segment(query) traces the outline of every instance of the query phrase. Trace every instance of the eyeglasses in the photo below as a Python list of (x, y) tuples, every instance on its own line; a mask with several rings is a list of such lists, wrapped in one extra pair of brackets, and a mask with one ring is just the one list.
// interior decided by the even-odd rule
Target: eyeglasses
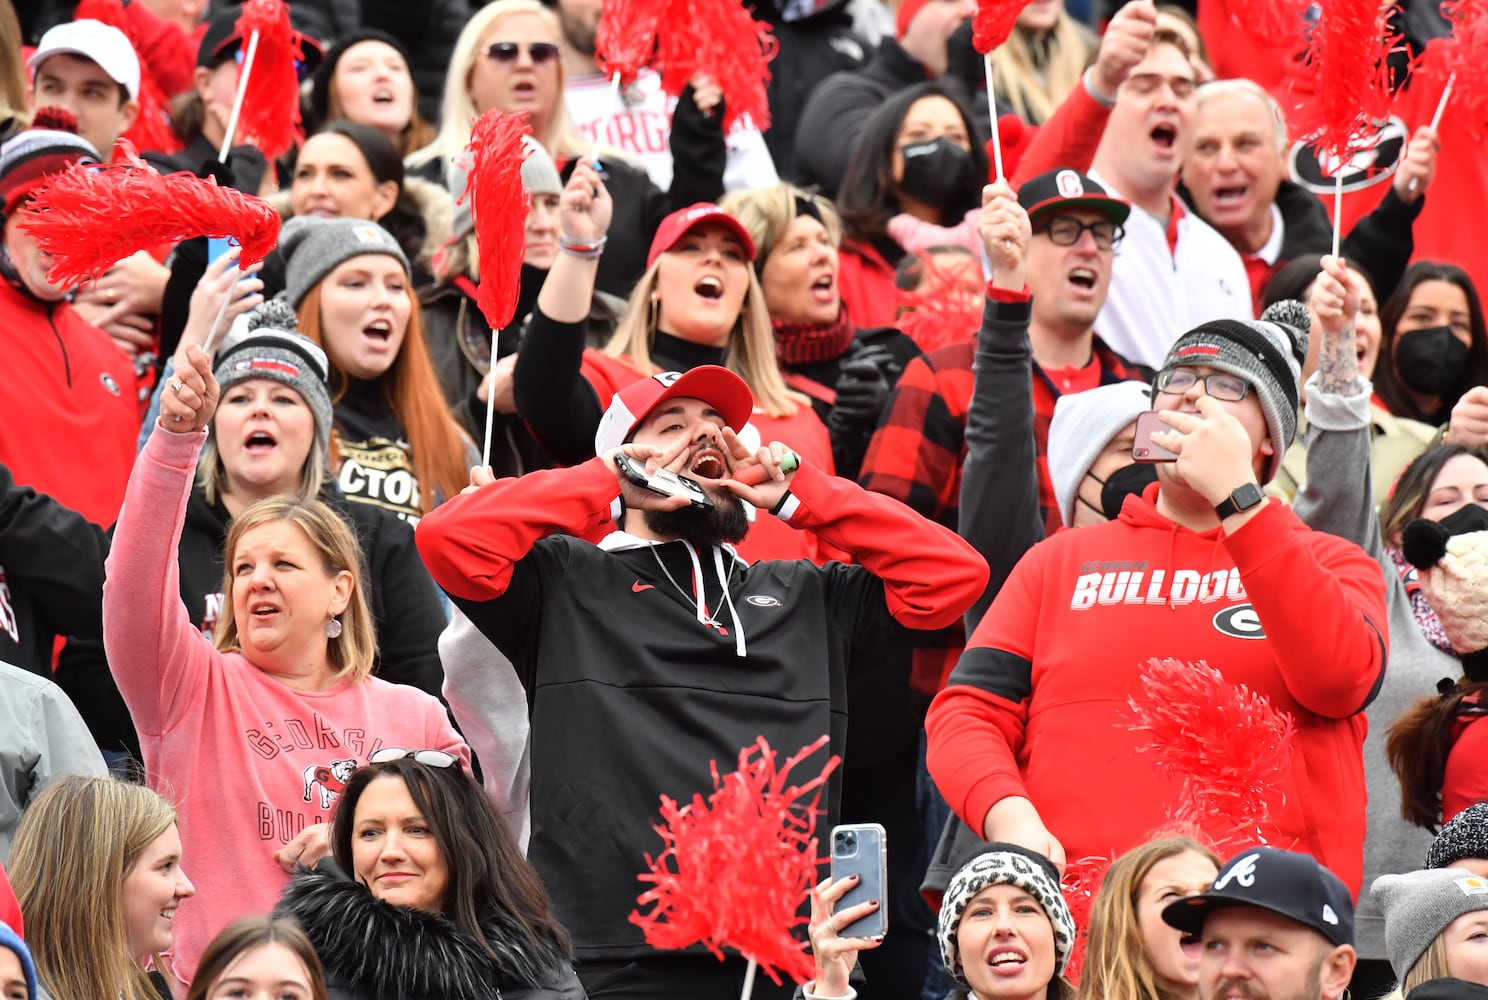
[(1103, 221), (1087, 224), (1073, 217), (1058, 215), (1049, 218), (1039, 231), (1046, 234), (1053, 243), (1062, 246), (1075, 246), (1086, 231), (1090, 232), (1099, 250), (1110, 251), (1118, 248), (1124, 236), (1124, 227), (1108, 221)]
[(1226, 373), (1216, 373), (1201, 377), (1191, 369), (1174, 368), (1161, 371), (1156, 378), (1156, 390), (1171, 394), (1183, 394), (1202, 379), (1207, 395), (1219, 400), (1237, 402), (1244, 399), (1249, 391), (1249, 383), (1237, 376)]
[(410, 749), (389, 747), (375, 751), (368, 759), (368, 764), (378, 764), (396, 761), (412, 757), (417, 763), (440, 768), (448, 768), (457, 765), (459, 760), (456, 756), (444, 751), (433, 749), (409, 750)]
[[(492, 60), (503, 63), (511, 63), (517, 60), (523, 47), (520, 43), (504, 42), (494, 42), (487, 47), (486, 54)], [(533, 63), (539, 65), (549, 62), (559, 55), (559, 47), (556, 43), (537, 42), (527, 44), (526, 49), (529, 57)]]

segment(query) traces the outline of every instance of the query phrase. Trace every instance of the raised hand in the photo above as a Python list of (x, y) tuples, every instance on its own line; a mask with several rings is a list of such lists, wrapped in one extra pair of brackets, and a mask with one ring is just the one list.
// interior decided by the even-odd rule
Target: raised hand
[(219, 386), (212, 372), (211, 361), (201, 348), (193, 344), (187, 347), (185, 355), (186, 366), (176, 370), (169, 384), (161, 395), (161, 408), (159, 425), (166, 430), (178, 433), (195, 433), (208, 427), (215, 412), (219, 396)]

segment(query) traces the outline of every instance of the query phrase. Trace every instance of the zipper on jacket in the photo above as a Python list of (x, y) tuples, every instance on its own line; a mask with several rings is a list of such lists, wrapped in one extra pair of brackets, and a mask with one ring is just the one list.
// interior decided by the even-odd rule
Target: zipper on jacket
[(70, 368), (70, 360), (66, 345), (60, 333), (55, 324), (55, 311), (58, 304), (54, 303), (47, 306), (47, 316), (49, 325), (56, 339), (62, 354), (67, 387), (72, 388)]

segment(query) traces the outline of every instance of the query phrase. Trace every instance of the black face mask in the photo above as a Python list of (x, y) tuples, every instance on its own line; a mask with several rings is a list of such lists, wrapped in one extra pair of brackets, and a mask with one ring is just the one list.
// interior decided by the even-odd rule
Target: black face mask
[(1398, 335), (1393, 354), (1393, 364), (1404, 385), (1416, 392), (1428, 395), (1441, 395), (1456, 385), (1469, 359), (1469, 350), (1446, 325), (1409, 331)]
[(906, 144), (899, 149), (904, 165), (904, 175), (898, 186), (903, 193), (936, 209), (945, 210), (965, 198), (973, 183), (971, 153), (942, 136), (933, 140)]
[(1115, 521), (1119, 516), (1126, 497), (1141, 494), (1148, 485), (1157, 481), (1157, 470), (1155, 465), (1148, 463), (1132, 463), (1113, 472), (1106, 480), (1102, 480), (1092, 472), (1086, 474), (1102, 486), (1101, 497), (1101, 508), (1097, 509), (1076, 492), (1076, 500), (1105, 517), (1109, 521)]

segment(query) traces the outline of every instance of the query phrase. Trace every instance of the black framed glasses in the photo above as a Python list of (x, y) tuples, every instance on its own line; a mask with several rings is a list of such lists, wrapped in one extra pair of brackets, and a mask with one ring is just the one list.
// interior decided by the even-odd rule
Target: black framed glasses
[[(504, 42), (493, 42), (486, 48), (486, 55), (492, 60), (503, 63), (511, 63), (517, 60), (524, 46), (520, 43)], [(556, 58), (560, 52), (558, 44), (546, 42), (536, 42), (525, 44), (527, 53), (532, 62), (539, 65), (546, 63)]]
[(388, 747), (375, 751), (368, 759), (368, 764), (378, 764), (396, 761), (412, 757), (417, 763), (440, 768), (448, 768), (459, 764), (459, 759), (455, 755), (436, 749), (411, 750), (403, 748)]
[(1237, 376), (1227, 373), (1213, 373), (1203, 377), (1193, 370), (1183, 368), (1173, 368), (1160, 371), (1156, 380), (1156, 391), (1173, 394), (1183, 394), (1202, 380), (1206, 394), (1218, 400), (1236, 402), (1244, 399), (1249, 391), (1249, 383)]
[(1118, 248), (1124, 236), (1124, 227), (1106, 220), (1086, 224), (1071, 216), (1055, 215), (1048, 218), (1041, 226), (1039, 231), (1047, 235), (1051, 241), (1060, 246), (1075, 246), (1086, 231), (1090, 232), (1099, 250), (1110, 251)]

